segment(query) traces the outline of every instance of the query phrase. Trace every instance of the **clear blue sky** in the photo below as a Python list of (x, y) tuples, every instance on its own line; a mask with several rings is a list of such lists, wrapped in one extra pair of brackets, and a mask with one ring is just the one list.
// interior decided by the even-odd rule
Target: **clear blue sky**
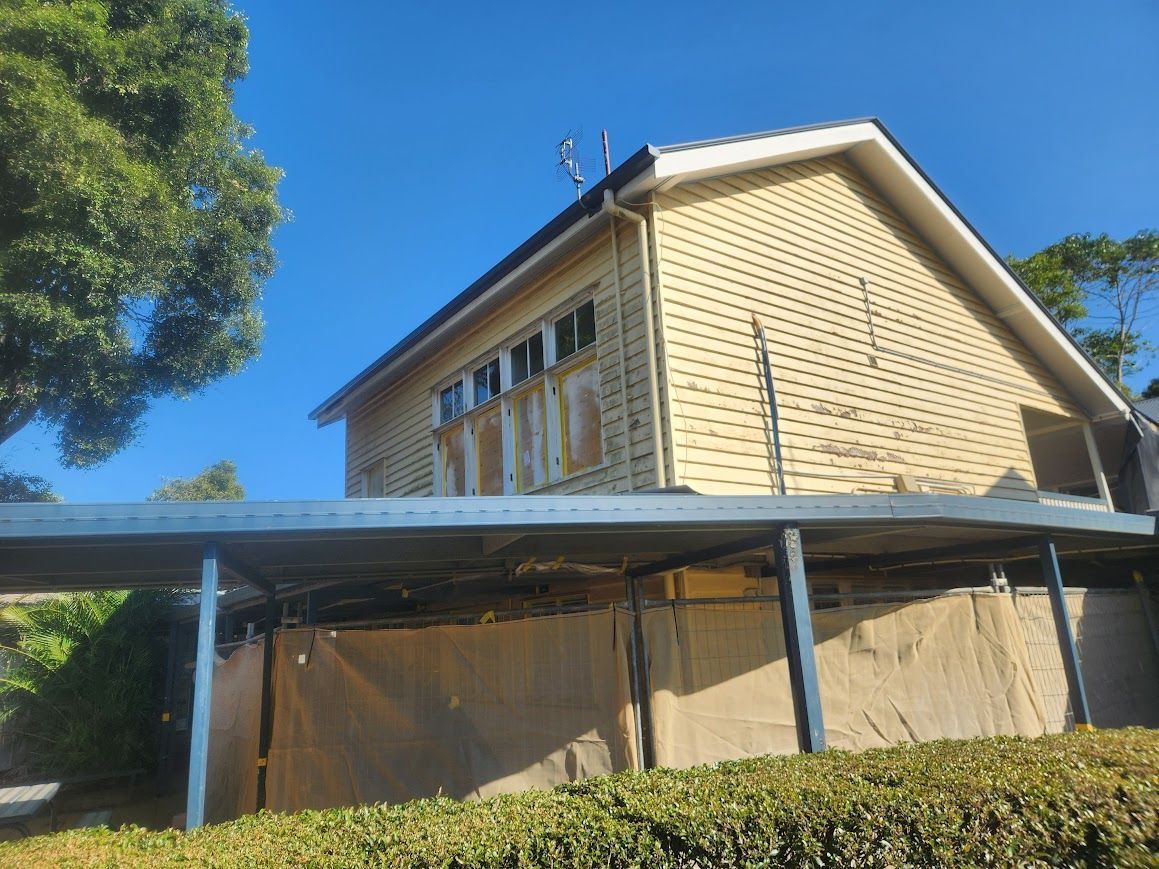
[[(307, 412), (568, 204), (573, 193), (555, 180), (553, 144), (571, 127), (583, 126), (587, 176), (598, 179), (599, 130), (609, 129), (614, 164), (645, 143), (664, 144), (857, 116), (878, 115), (997, 250), (1025, 255), (1073, 231), (1105, 231), (1119, 237), (1159, 222), (1159, 5), (1152, 0), (1098, 3), (1056, 2), (570, 3), (309, 4), (284, 0), (238, 0), (251, 28), (251, 73), (238, 94), (237, 113), (256, 128), (255, 145), (286, 172), (281, 197), (295, 219), (277, 233), (280, 268), (265, 290), (265, 354), (242, 374), (186, 401), (163, 401), (150, 413), (140, 442), (95, 471), (65, 471), (57, 465), (50, 434), (27, 430), (0, 449), (13, 468), (43, 474), (69, 501), (140, 500), (168, 477), (189, 475), (222, 457), (235, 459), (251, 499), (334, 498), (343, 496), (343, 428), (316, 429)], [(1159, 374), (1155, 364), (1136, 381)]]

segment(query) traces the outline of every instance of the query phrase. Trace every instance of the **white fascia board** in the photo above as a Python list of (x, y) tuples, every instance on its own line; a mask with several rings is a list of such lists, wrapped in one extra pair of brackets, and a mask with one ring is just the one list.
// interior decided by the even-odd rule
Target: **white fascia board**
[[(477, 319), (482, 313), (507, 301), (516, 295), (524, 282), (552, 259), (599, 228), (605, 219), (598, 213), (580, 219), (478, 297), (443, 321), (419, 342), (316, 418), (318, 427), (343, 419), (351, 409), (357, 407), (371, 395), (376, 396), (390, 388), (393, 379), (418, 366), (430, 356), (429, 348), (443, 341), (452, 340), (456, 329)], [(513, 324), (514, 331), (521, 324)]]
[(626, 199), (677, 184), (843, 153), (971, 287), (976, 291), (1062, 382), (1092, 419), (1124, 418), (1131, 409), (1125, 398), (1085, 356), (973, 230), (877, 124), (868, 120), (830, 127), (659, 149), (660, 155), (648, 172), (620, 189)]

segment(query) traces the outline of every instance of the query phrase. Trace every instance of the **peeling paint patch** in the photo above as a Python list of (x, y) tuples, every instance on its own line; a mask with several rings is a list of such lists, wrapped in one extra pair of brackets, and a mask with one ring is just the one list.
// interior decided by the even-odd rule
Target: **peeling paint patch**
[(858, 447), (844, 447), (837, 444), (828, 443), (818, 445), (817, 449), (823, 452), (833, 455), (848, 458), (854, 458), (863, 459), (871, 461), (884, 461), (885, 457), (874, 451), (865, 449)]

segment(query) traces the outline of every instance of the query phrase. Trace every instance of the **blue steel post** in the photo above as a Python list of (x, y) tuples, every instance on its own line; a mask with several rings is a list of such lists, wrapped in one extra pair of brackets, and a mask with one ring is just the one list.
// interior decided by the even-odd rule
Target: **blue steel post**
[(780, 601), (800, 751), (811, 753), (826, 750), (826, 741), (820, 697), (802, 546), (799, 527), (794, 523), (788, 523), (777, 532), (774, 549)]
[(1040, 542), (1040, 558), (1044, 581), (1049, 593), (1056, 630), (1068, 686), (1069, 699), (1076, 731), (1089, 731), (1093, 729), (1082, 676), (1081, 666), (1071, 626), (1055, 543), (1052, 536), (1048, 534)]
[(219, 579), (218, 546), (214, 543), (206, 543), (203, 552), (202, 575), (196, 659), (186, 820), (186, 829), (193, 829), (205, 823), (205, 802), (213, 676), (215, 656), (217, 601)]
[(272, 670), (275, 650), (275, 630), (278, 620), (278, 611), (276, 595), (271, 594), (266, 597), (264, 634), (263, 661), (260, 694), (259, 740), (257, 766), (256, 811), (266, 808), (267, 796), (267, 777), (269, 748), (272, 732), (272, 707), (273, 699), (271, 691)]

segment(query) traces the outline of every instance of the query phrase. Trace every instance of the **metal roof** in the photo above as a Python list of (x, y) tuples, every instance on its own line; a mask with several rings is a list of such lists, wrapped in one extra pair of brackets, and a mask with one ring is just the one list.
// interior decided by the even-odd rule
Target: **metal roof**
[(216, 541), (235, 566), (234, 581), (247, 575), (271, 586), (473, 575), (506, 570), (531, 558), (621, 566), (626, 557), (631, 570), (668, 559), (702, 561), (704, 552), (759, 549), (762, 536), (789, 521), (802, 525), (807, 555), (851, 555), (902, 552), (977, 540), (1001, 540), (1031, 533), (1053, 532), (1087, 546), (1136, 546), (1154, 543), (1155, 517), (1081, 510), (992, 498), (921, 494), (811, 497), (636, 494), (615, 496), (375, 499), (334, 501), (99, 504), (25, 504), (0, 506), (0, 592), (195, 585), (199, 578), (202, 544)]
[(1153, 422), (1159, 423), (1159, 397), (1154, 398), (1138, 400), (1134, 403), (1137, 410)]

